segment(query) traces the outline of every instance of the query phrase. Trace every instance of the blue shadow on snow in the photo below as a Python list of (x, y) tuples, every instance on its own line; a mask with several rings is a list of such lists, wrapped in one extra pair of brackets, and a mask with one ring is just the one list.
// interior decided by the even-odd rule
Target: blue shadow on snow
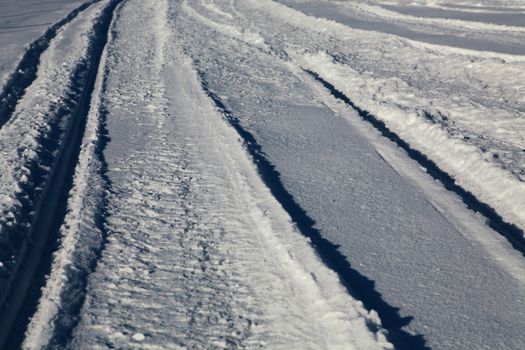
[[(429, 349), (422, 334), (412, 334), (402, 329), (412, 321), (413, 317), (401, 317), (399, 309), (387, 303), (375, 288), (375, 282), (371, 280), (352, 267), (344, 255), (339, 252), (338, 245), (334, 244), (322, 236), (319, 230), (315, 229), (315, 223), (295, 200), (282, 183), (280, 174), (266, 157), (261, 147), (251, 133), (243, 128), (240, 122), (213, 91), (211, 91), (206, 81), (206, 74), (200, 71), (198, 73), (204, 90), (213, 101), (217, 108), (221, 110), (228, 121), (241, 137), (245, 143), (247, 149), (254, 161), (261, 177), (265, 184), (294, 221), (301, 233), (310, 239), (314, 248), (323, 262), (337, 274), (350, 295), (361, 301), (368, 310), (374, 310), (379, 314), (383, 328), (387, 330), (387, 339), (398, 349), (418, 350)], [(371, 331), (377, 331), (376, 324), (367, 324)]]

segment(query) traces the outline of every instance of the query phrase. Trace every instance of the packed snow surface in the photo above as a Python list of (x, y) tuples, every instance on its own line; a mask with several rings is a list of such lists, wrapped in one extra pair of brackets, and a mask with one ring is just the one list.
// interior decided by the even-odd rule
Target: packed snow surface
[[(285, 50), (306, 69), (314, 71), (349, 97), (356, 105), (371, 112), (412, 146), (421, 151), (456, 179), (457, 183), (493, 207), (509, 222), (525, 228), (525, 70), (525, 57), (426, 44), (419, 41), (404, 40), (400, 37), (376, 32), (384, 22), (393, 23), (397, 19), (412, 29), (428, 22), (418, 17), (406, 19), (401, 15), (368, 3), (308, 1), (287, 1), (291, 6), (299, 8), (311, 13), (339, 21), (335, 22), (309, 17), (283, 6), (277, 12), (275, 3), (271, 5), (261, 2), (260, 6), (269, 10), (274, 9), (279, 17), (325, 40), (318, 42), (314, 40), (298, 46), (296, 40), (287, 37)], [(484, 38), (494, 36), (496, 42), (500, 43), (515, 37), (510, 46), (525, 49), (525, 28), (458, 21), (432, 20), (443, 32), (451, 31), (456, 25), (464, 37), (459, 44), (466, 48), (474, 35), (480, 35)], [(353, 30), (346, 25), (352, 25), (352, 20), (342, 21), (317, 9), (325, 10), (331, 6), (337, 6), (333, 13), (346, 13), (363, 14), (364, 18), (378, 17), (379, 25), (372, 31)], [(334, 37), (339, 39), (326, 42)], [(439, 44), (448, 44), (446, 40)]]
[(483, 11), (484, 7), (480, 7), (476, 10), (458, 9), (452, 10), (445, 4), (428, 4), (406, 3), (398, 4), (386, 1), (344, 1), (322, 0), (277, 0), (280, 2), (306, 13), (317, 17), (326, 18), (356, 29), (392, 34), (422, 42), (483, 51), (492, 51), (510, 54), (525, 55), (525, 47), (524, 37), (525, 29), (525, 6), (521, 8), (514, 8), (511, 13), (487, 9)]
[[(360, 31), (307, 16), (273, 2), (256, 0), (222, 4), (219, 11), (207, 2), (184, 2), (182, 8), (191, 16), (180, 18), (178, 28), (187, 51), (191, 53), (209, 86), (238, 119), (244, 129), (250, 131), (279, 173), (285, 187), (302, 208), (313, 218), (322, 234), (336, 244), (353, 267), (376, 283), (376, 288), (390, 305), (401, 307), (401, 315), (415, 320), (390, 320), (389, 326), (401, 325), (412, 334), (423, 334), (429, 346), (461, 348), (506, 346), (519, 348), (523, 342), (519, 329), (525, 320), (522, 305), (523, 291), (523, 264), (519, 255), (510, 251), (490, 257), (482, 246), (472, 248), (472, 239), (479, 240), (487, 248), (484, 231), (470, 214), (460, 216), (459, 221), (470, 224), (458, 226), (449, 218), (456, 207), (446, 200), (440, 204), (427, 198), (432, 185), (427, 182), (420, 189), (399, 170), (408, 166), (391, 167), (384, 162), (375, 145), (371, 145), (356, 129), (357, 116), (331, 99), (321, 85), (314, 82), (301, 68), (318, 68), (304, 61), (312, 55), (317, 58), (327, 52), (338, 61), (320, 67), (343, 66), (346, 73), (356, 64), (364, 83), (350, 86), (368, 102), (388, 88), (388, 84), (381, 85), (369, 95), (366, 80), (373, 86), (375, 74), (390, 74), (392, 80), (411, 76), (412, 68), (405, 70), (411, 59), (425, 62), (430, 57), (435, 64), (425, 63), (425, 74), (416, 77), (434, 82), (438, 96), (449, 99), (450, 83), (463, 84), (462, 88), (454, 87), (455, 92), (469, 98), (478, 98), (466, 80), (456, 82), (451, 71), (443, 69), (432, 56), (437, 51), (395, 37)], [(380, 103), (387, 110), (402, 107), (401, 122), (410, 117), (405, 129), (418, 136), (417, 112), (412, 117), (408, 97), (400, 87), (392, 103)], [(264, 39), (264, 47), (218, 29), (222, 24), (239, 26), (238, 33), (259, 33)], [(410, 92), (421, 94), (434, 92), (413, 77)], [(488, 280), (508, 278), (497, 291), (471, 286), (493, 284)], [(463, 62), (469, 59), (446, 47), (440, 55)], [(434, 151), (450, 153), (456, 148), (446, 149), (437, 143), (428, 143), (428, 148), (440, 146)], [(510, 257), (502, 274), (501, 267), (488, 262), (494, 259), (503, 261)], [(370, 297), (369, 302), (387, 314), (380, 302)], [(213, 21), (211, 26), (199, 20), (204, 14)], [(363, 299), (373, 292), (363, 283)], [(520, 134), (508, 127), (508, 132), (519, 140)], [(476, 154), (480, 150), (468, 144), (464, 146)], [(431, 128), (439, 131), (441, 124), (433, 121)], [(524, 196), (510, 196), (521, 204)], [(224, 12), (235, 15), (234, 21), (224, 16)], [(521, 188), (521, 182), (514, 178), (515, 189)], [(483, 315), (491, 307), (491, 320)], [(521, 61), (517, 61), (514, 73), (518, 74)], [(485, 162), (494, 167), (495, 162), (490, 159)], [(503, 84), (499, 79), (493, 79), (495, 84)], [(477, 162), (472, 169), (486, 163)], [(452, 136), (442, 141), (456, 140)], [(483, 58), (485, 63), (494, 58)], [(200, 16), (192, 15), (199, 10)]]

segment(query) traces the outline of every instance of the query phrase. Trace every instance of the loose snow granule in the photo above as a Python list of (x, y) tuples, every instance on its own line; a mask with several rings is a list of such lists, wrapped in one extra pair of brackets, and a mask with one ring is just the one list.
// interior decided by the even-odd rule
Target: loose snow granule
[(133, 340), (138, 341), (143, 341), (145, 339), (145, 335), (141, 333), (135, 333), (132, 337)]

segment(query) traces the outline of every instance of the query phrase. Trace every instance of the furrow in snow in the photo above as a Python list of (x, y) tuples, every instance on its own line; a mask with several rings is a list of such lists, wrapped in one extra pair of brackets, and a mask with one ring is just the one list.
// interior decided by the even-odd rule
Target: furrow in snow
[[(0, 142), (2, 149), (0, 160), (6, 170), (0, 180), (0, 188), (4, 196), (0, 204), (5, 215), (0, 224), (0, 263), (4, 271), (1, 289), (1, 319), (3, 326), (0, 333), (0, 345), (8, 338), (9, 345), (18, 344), (23, 334), (27, 313), (31, 313), (38, 291), (36, 287), (46, 270), (46, 263), (49, 259), (44, 253), (49, 254), (65, 211), (65, 199), (72, 181), (71, 177), (77, 160), (91, 94), (113, 9), (120, 1), (114, 0), (100, 3), (87, 9), (82, 17), (69, 23), (65, 28), (60, 39), (54, 40), (47, 51), (43, 54), (38, 76), (17, 106), (16, 116), (0, 130)], [(11, 330), (14, 320), (19, 320), (15, 329)], [(30, 286), (33, 291), (26, 296)]]
[[(108, 68), (105, 64), (107, 57), (107, 46), (111, 46), (113, 29), (110, 28), (108, 42), (103, 52), (91, 101), (78, 162), (75, 171), (73, 184), (68, 201), (68, 210), (60, 230), (60, 245), (54, 254), (50, 273), (42, 292), (37, 310), (32, 316), (24, 339), (23, 348), (34, 349), (65, 346), (78, 320), (78, 313), (83, 303), (88, 275), (94, 268), (105, 241), (104, 220), (106, 200), (106, 193), (111, 187), (106, 175), (107, 167), (102, 153), (108, 140), (105, 127), (106, 119), (106, 112), (102, 106), (104, 98)], [(114, 18), (112, 28), (116, 24)], [(115, 13), (118, 17), (118, 8)]]
[[(465, 349), (498, 347), (519, 348), (523, 341), (521, 329), (523, 324), (523, 257), (502, 237), (485, 225), (485, 218), (467, 209), (458, 197), (426, 174), (419, 165), (360, 118), (357, 112), (331, 96), (328, 91), (291, 60), (289, 52), (309, 53), (328, 52), (338, 61), (358, 66), (364, 82), (353, 88), (367, 93), (368, 76), (399, 74), (416, 93), (434, 93), (438, 96), (455, 91), (458, 102), (475, 98), (493, 111), (498, 102), (489, 107), (488, 101), (498, 95), (477, 92), (477, 86), (467, 71), (460, 82), (453, 78), (471, 57), (476, 60), (472, 74), (484, 74), (476, 67), (496, 64), (509, 73), (523, 64), (513, 60), (506, 66), (493, 56), (476, 57), (419, 46), (386, 35), (358, 31), (324, 20), (313, 19), (268, 1), (214, 2), (220, 11), (213, 9), (204, 1), (185, 2), (201, 15), (177, 17), (177, 34), (186, 51), (193, 59), (207, 90), (241, 128), (251, 153), (265, 156), (274, 178), (283, 185), (271, 189), (279, 200), (291, 198), (307, 220), (338, 254), (336, 269), (350, 284), (367, 308), (377, 310), (392, 342), (398, 348), (421, 349), (440, 346)], [(234, 33), (252, 32), (262, 36), (267, 49), (261, 50)], [(413, 100), (401, 93), (399, 103), (408, 104)], [(443, 57), (452, 60), (450, 71), (444, 67)], [(391, 90), (381, 84), (376, 94)], [(519, 143), (519, 133), (512, 133), (514, 142)], [(417, 62), (416, 80), (409, 80), (412, 75)], [(384, 156), (386, 148), (396, 157)], [(503, 118), (498, 109), (495, 118)], [(224, 15), (220, 12), (228, 12), (233, 18)], [(232, 25), (235, 30), (223, 31)], [(437, 89), (428, 89), (427, 82)], [(437, 121), (440, 114), (432, 112)]]
[[(487, 161), (476, 147), (450, 137), (446, 129), (437, 124), (413, 115), (402, 116), (403, 111), (394, 107), (391, 111), (357, 95), (358, 103), (370, 108), (374, 115), (359, 107), (346, 96), (354, 96), (352, 83), (356, 73), (350, 68), (332, 61), (332, 58), (322, 54), (315, 56), (291, 54), (305, 69), (313, 71), (316, 77), (323, 85), (331, 90), (334, 95), (358, 110), (365, 119), (373, 123), (378, 128), (382, 128), (396, 138), (396, 142), (420, 159), (428, 157), (425, 163), (433, 174), (446, 184), (448, 189), (460, 194), (471, 209), (478, 211), (487, 217), (492, 228), (504, 235), (520, 252), (525, 253), (524, 235), (525, 219), (525, 183), (495, 163)], [(450, 176), (437, 167), (444, 169)], [(391, 130), (398, 135), (392, 134)]]
[[(522, 44), (525, 33), (524, 25), (516, 26), (501, 25), (490, 23), (482, 23), (477, 21), (481, 16), (470, 16), (474, 21), (466, 21), (458, 19), (437, 18), (427, 18), (423, 16), (411, 16), (402, 14), (404, 6), (397, 7), (400, 11), (388, 11), (389, 5), (376, 2), (342, 2), (326, 0), (305, 1), (289, 0), (276, 0), (306, 14), (335, 21), (349, 28), (360, 30), (394, 35), (409, 39), (424, 44), (431, 43), (435, 46), (443, 48), (449, 47), (464, 48), (486, 53), (523, 56), (525, 52)], [(412, 7), (408, 4), (406, 8), (418, 9), (417, 5)], [(393, 3), (390, 8), (397, 8)], [(518, 16), (513, 20), (518, 23)], [(421, 7), (423, 15), (425, 7)], [(437, 12), (435, 9), (429, 13)]]
[[(525, 172), (525, 140), (521, 131), (525, 128), (522, 109), (523, 97), (523, 60), (520, 56), (477, 52), (414, 42), (394, 36), (357, 30), (329, 20), (309, 16), (271, 1), (246, 2), (243, 6), (252, 9), (256, 19), (262, 11), (309, 35), (316, 36), (317, 40), (304, 41), (298, 34), (281, 41), (278, 34), (262, 31), (265, 42), (277, 52), (284, 52), (304, 68), (314, 71), (330, 82), (362, 108), (367, 109), (412, 146), (424, 154), (453, 177), (458, 184), (494, 209), (506, 222), (518, 226), (522, 236), (525, 225), (525, 183), (523, 179)], [(263, 22), (257, 22), (258, 26), (268, 26)]]
[(443, 183), (446, 189), (455, 193), (460, 196), (468, 208), (485, 216), (490, 227), (503, 236), (510, 242), (515, 249), (525, 256), (525, 238), (523, 235), (523, 231), (516, 226), (503, 221), (502, 217), (492, 208), (486, 204), (480, 201), (471, 193), (467, 191), (455, 182), (451, 176), (439, 168), (435, 163), (420, 152), (414, 149), (406, 142), (388, 128), (383, 121), (380, 120), (375, 116), (357, 106), (346, 96), (329, 82), (325, 80), (315, 72), (310, 71), (306, 71), (325, 87), (336, 98), (342, 101), (352, 108), (356, 110), (362, 118), (373, 126), (385, 137), (394, 142), (401, 148), (406, 151), (409, 156), (420, 164), (429, 175)]

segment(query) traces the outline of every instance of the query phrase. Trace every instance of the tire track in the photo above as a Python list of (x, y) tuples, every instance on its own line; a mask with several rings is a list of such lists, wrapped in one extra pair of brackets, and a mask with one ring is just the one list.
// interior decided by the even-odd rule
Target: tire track
[(487, 220), (488, 226), (505, 238), (511, 245), (515, 249), (525, 256), (525, 241), (523, 231), (515, 225), (505, 222), (495, 209), (480, 200), (473, 194), (457, 184), (453, 177), (444, 171), (433, 161), (417, 150), (413, 148), (399, 136), (388, 128), (385, 123), (381, 121), (376, 117), (358, 106), (332, 84), (324, 79), (318, 73), (308, 70), (304, 70), (308, 74), (330, 92), (333, 97), (343, 102), (356, 111), (362, 119), (370, 124), (381, 133), (382, 136), (390, 140), (406, 152), (408, 156), (422, 166), (431, 177), (441, 182), (446, 189), (457, 194), (469, 209), (475, 212), (482, 214)]
[[(103, 10), (93, 26), (86, 59), (80, 61), (71, 76), (69, 97), (54, 111), (59, 121), (69, 120), (65, 130), (59, 125), (51, 125), (52, 131), (41, 143), (37, 159), (31, 167), (31, 188), (27, 189), (29, 200), (24, 200), (21, 222), (25, 219), (31, 222), (24, 236), (32, 240), (22, 242), (16, 265), (11, 274), (7, 286), (0, 297), (0, 347), (15, 348), (19, 347), (28, 323), (27, 319), (34, 312), (39, 296), (41, 287), (49, 270), (52, 254), (56, 246), (56, 242), (67, 208), (67, 197), (72, 185), (75, 166), (78, 160), (83, 133), (102, 53), (107, 41), (109, 29), (115, 8), (123, 0), (111, 0)], [(14, 226), (12, 235), (21, 233), (25, 226)], [(42, 171), (42, 165), (51, 167), (49, 172)]]
[[(227, 121), (236, 131), (246, 145), (246, 149), (252, 157), (261, 178), (276, 199), (291, 218), (301, 233), (310, 239), (313, 247), (323, 262), (339, 276), (340, 280), (351, 296), (362, 301), (366, 309), (377, 311), (382, 322), (382, 326), (387, 330), (386, 339), (393, 344), (395, 348), (408, 349), (429, 349), (422, 334), (412, 334), (402, 329), (407, 324), (411, 321), (411, 317), (402, 317), (398, 308), (389, 304), (376, 289), (374, 281), (363, 275), (351, 265), (344, 255), (339, 251), (337, 245), (324, 238), (319, 230), (315, 228), (315, 222), (297, 202), (284, 186), (279, 173), (267, 158), (262, 148), (257, 142), (254, 136), (242, 126), (240, 122), (215, 93), (208, 86), (205, 73), (200, 71), (199, 75), (203, 89), (221, 112), (225, 115)], [(368, 323), (367, 326), (371, 332), (378, 332), (376, 324)]]

